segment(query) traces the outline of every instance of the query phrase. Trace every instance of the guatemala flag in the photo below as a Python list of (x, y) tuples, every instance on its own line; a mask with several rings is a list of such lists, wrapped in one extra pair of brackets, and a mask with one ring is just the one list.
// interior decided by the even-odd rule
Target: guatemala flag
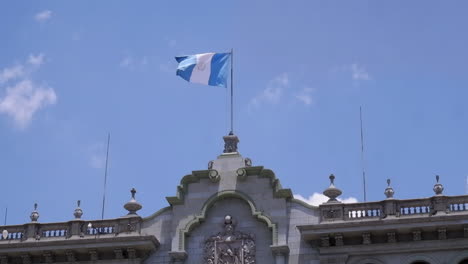
[(177, 75), (189, 82), (198, 83), (213, 86), (218, 86), (227, 87), (227, 83), (228, 63), (231, 57), (231, 53), (205, 53), (203, 54), (197, 54), (193, 55), (176, 57), (177, 62), (179, 63), (176, 74)]

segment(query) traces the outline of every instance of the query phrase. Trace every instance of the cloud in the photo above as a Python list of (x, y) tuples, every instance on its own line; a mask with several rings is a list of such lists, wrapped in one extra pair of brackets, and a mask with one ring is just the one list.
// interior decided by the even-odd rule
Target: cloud
[(128, 67), (132, 65), (133, 63), (133, 58), (131, 56), (127, 56), (125, 57), (121, 60), (119, 65), (122, 67)]
[(24, 75), (24, 70), (22, 65), (17, 65), (7, 68), (6, 68), (1, 71), (0, 72), (0, 84), (2, 84), (9, 81), (20, 77)]
[(17, 126), (24, 129), (31, 121), (36, 111), (48, 105), (55, 104), (57, 99), (55, 92), (52, 88), (36, 86), (31, 80), (24, 79), (14, 85), (6, 88), (6, 96), (0, 99), (0, 113), (4, 113), (12, 117)]
[(144, 56), (139, 59), (132, 56), (126, 56), (124, 57), (123, 57), (119, 64), (119, 66), (123, 68), (134, 69), (138, 67), (144, 67), (148, 65), (149, 64), (149, 60), (147, 56)]
[(48, 10), (43, 10), (45, 11), (42, 11), (36, 14), (34, 18), (35, 18), (36, 21), (40, 22), (44, 22), (50, 19), (52, 15), (52, 11)]
[[(318, 206), (323, 203), (327, 202), (329, 198), (324, 195), (320, 193), (318, 193), (314, 192), (309, 198), (304, 198), (304, 197), (298, 194), (294, 194), (294, 198), (302, 201), (311, 205)], [(358, 201), (357, 199), (353, 197), (349, 197), (349, 198), (342, 199), (338, 198), (336, 199), (344, 203), (357, 203)]]
[(350, 67), (352, 75), (352, 79), (358, 81), (366, 81), (371, 80), (371, 76), (370, 75), (364, 67), (355, 63), (350, 66)]
[(39, 68), (44, 62), (44, 56), (42, 53), (38, 55), (30, 55), (27, 63), (3, 69), (0, 73), (0, 85), (7, 83), (6, 87), (0, 87), (6, 91), (4, 97), (0, 98), (0, 114), (5, 114), (13, 119), (15, 125), (22, 129), (26, 128), (32, 120), (35, 113), (46, 106), (55, 104), (57, 100), (57, 96), (53, 88), (38, 85), (32, 81), (29, 75)]
[(307, 106), (311, 105), (315, 103), (315, 101), (312, 95), (312, 93), (316, 90), (314, 89), (309, 87), (305, 87), (307, 88), (303, 88), (299, 93), (298, 92), (295, 96), (296, 99), (301, 102)]
[(88, 147), (87, 151), (89, 158), (89, 164), (92, 168), (97, 169), (101, 169), (105, 168), (106, 158), (106, 146), (102, 143), (95, 143), (97, 144), (93, 144)]
[(289, 87), (289, 77), (287, 73), (282, 73), (273, 79), (269, 81), (267, 86), (260, 94), (255, 97), (251, 99), (250, 104), (257, 107), (264, 103), (276, 104), (280, 102), (285, 90)]
[(44, 54), (40, 53), (40, 54), (36, 56), (31, 54), (29, 57), (28, 62), (30, 64), (34, 66), (39, 66), (43, 64), (44, 62)]

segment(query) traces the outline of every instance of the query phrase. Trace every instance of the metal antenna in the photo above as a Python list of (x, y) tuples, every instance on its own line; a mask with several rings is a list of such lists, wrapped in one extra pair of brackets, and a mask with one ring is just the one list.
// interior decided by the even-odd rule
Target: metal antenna
[(6, 227), (7, 219), (8, 211), (8, 207), (6, 207), (5, 211), (4, 224)]
[(466, 177), (465, 186), (465, 193), (468, 194), (468, 176)]
[(109, 150), (110, 140), (110, 133), (108, 133), (107, 150), (106, 154), (105, 171), (104, 179), (103, 194), (102, 211), (102, 219), (104, 219), (105, 200), (106, 196), (106, 187), (107, 181), (108, 163)]
[(362, 108), (360, 105), (360, 122), (361, 148), (361, 160), (362, 170), (363, 184), (363, 188), (364, 202), (366, 202), (366, 179), (365, 175), (364, 156), (364, 141), (362, 119)]

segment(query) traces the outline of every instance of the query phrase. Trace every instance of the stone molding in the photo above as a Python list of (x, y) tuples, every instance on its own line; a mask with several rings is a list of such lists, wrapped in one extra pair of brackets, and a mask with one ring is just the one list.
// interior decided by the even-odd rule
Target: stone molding
[(178, 229), (178, 243), (177, 250), (173, 250), (176, 252), (181, 252), (185, 250), (185, 239), (188, 233), (192, 231), (195, 227), (199, 225), (206, 219), (206, 215), (209, 208), (216, 202), (221, 199), (228, 198), (238, 198), (245, 201), (249, 206), (251, 210), (251, 214), (257, 219), (265, 223), (272, 233), (272, 245), (277, 245), (278, 239), (278, 234), (277, 225), (266, 215), (262, 212), (258, 210), (255, 204), (251, 198), (247, 195), (241, 192), (234, 190), (226, 190), (217, 193), (213, 195), (206, 201), (198, 215), (190, 215), (186, 218), (193, 218), (183, 227)]
[(414, 254), (409, 256), (401, 263), (404, 264), (410, 264), (417, 261), (424, 261), (433, 264), (441, 264), (441, 262), (440, 261), (426, 255), (420, 254)]
[[(180, 205), (184, 204), (184, 199), (188, 189), (188, 185), (192, 183), (198, 183), (202, 179), (208, 179), (215, 184), (219, 182), (219, 173), (215, 170), (212, 169), (208, 170), (204, 170), (192, 171), (192, 173), (184, 176), (177, 187), (177, 191), (175, 196), (169, 196), (165, 198), (171, 206)], [(291, 189), (286, 189), (282, 188), (279, 180), (271, 169), (266, 169), (262, 166), (253, 166), (251, 167), (244, 167), (237, 170), (241, 172), (241, 175), (237, 174), (241, 181), (245, 181), (247, 177), (252, 176), (257, 176), (260, 178), (266, 178), (270, 179), (270, 183), (273, 190), (273, 197), (278, 198), (292, 199), (293, 195)]]
[(275, 246), (270, 246), (270, 248), (272, 251), (273, 255), (277, 255), (286, 256), (289, 254), (290, 250), (288, 245), (273, 245)]
[(178, 184), (177, 189), (176, 196), (170, 196), (166, 197), (166, 199), (171, 206), (179, 205), (184, 204), (184, 199), (188, 189), (188, 185), (191, 183), (196, 183), (200, 181), (200, 179), (209, 179), (210, 177), (210, 171), (212, 170), (197, 170), (199, 171), (194, 171), (190, 174), (185, 175), (181, 180), (179, 186)]
[[(349, 254), (349, 256), (359, 256), (373, 254), (371, 255), (408, 254), (412, 254), (415, 252), (436, 252), (442, 249), (450, 249), (455, 251), (459, 250), (466, 251), (468, 250), (468, 240), (450, 239), (445, 240), (433, 240), (421, 241), (416, 243), (412, 242), (384, 243), (375, 243), (368, 245), (347, 245), (340, 247), (319, 247), (320, 255)], [(402, 264), (406, 264), (408, 262), (402, 262)], [(432, 264), (434, 264), (438, 262), (430, 262)]]

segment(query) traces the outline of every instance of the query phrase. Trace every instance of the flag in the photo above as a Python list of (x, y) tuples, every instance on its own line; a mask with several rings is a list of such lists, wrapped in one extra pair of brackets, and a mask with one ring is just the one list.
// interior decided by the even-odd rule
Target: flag
[(231, 53), (205, 53), (203, 54), (197, 54), (193, 55), (176, 57), (176, 61), (179, 63), (176, 74), (188, 82), (198, 83), (213, 86), (218, 86), (227, 87), (228, 64), (231, 58)]

